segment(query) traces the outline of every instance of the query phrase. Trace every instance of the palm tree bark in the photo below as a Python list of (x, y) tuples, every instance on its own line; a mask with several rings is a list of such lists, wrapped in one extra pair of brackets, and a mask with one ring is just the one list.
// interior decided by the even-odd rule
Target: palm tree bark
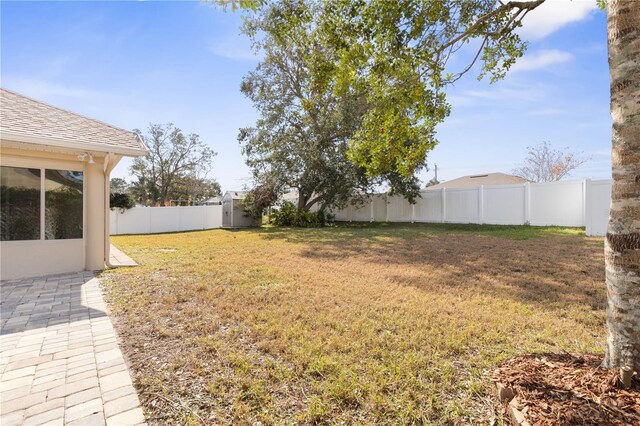
[(628, 367), (635, 371), (640, 371), (640, 3), (636, 0), (609, 0), (607, 5), (608, 13), (608, 49), (611, 83), (611, 112), (613, 123), (612, 152), (612, 172), (613, 178), (611, 210), (605, 245), (606, 285), (608, 294), (606, 355), (602, 366), (611, 368)]

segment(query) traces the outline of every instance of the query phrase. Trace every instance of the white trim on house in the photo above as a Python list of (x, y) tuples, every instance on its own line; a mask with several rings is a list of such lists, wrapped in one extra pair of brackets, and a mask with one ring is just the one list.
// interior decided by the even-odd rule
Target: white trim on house
[(20, 134), (4, 131), (0, 131), (0, 139), (5, 140), (8, 142), (12, 141), (29, 144), (37, 145), (38, 147), (47, 146), (62, 148), (68, 148), (77, 151), (90, 151), (104, 153), (111, 153), (130, 156), (143, 156), (149, 153), (146, 149), (136, 149), (124, 147), (85, 142), (80, 142), (57, 138), (34, 136)]

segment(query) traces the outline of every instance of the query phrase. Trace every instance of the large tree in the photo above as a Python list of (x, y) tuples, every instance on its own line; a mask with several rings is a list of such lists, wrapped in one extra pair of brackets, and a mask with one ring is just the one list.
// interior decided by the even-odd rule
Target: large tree
[[(324, 39), (337, 50), (338, 62), (333, 67), (314, 67), (310, 71), (317, 81), (333, 80), (338, 95), (364, 90), (369, 108), (358, 130), (350, 140), (349, 158), (372, 174), (395, 171), (406, 177), (422, 164), (428, 150), (436, 143), (434, 127), (445, 119), (449, 110), (445, 95), (446, 86), (462, 77), (479, 59), (482, 65), (481, 76), (489, 75), (492, 81), (501, 78), (522, 54), (526, 46), (515, 31), (529, 12), (543, 4), (545, 0), (518, 1), (472, 0), (425, 1), (417, 0), (373, 1), (365, 0), (324, 0), (315, 25), (322, 30)], [(613, 178), (611, 212), (605, 247), (606, 283), (608, 294), (606, 356), (602, 366), (640, 370), (640, 130), (640, 8), (636, 0), (596, 0), (606, 6), (609, 61), (611, 81), (611, 113), (613, 120), (612, 158)], [(460, 69), (451, 69), (448, 59), (468, 43), (478, 47), (471, 60)], [(292, 1), (270, 1), (270, 7), (287, 8)], [(296, 25), (298, 17), (288, 15), (287, 26)], [(243, 2), (253, 7), (263, 2)]]
[(170, 192), (172, 200), (180, 200), (180, 204), (195, 205), (199, 204), (213, 197), (222, 195), (220, 183), (205, 176), (198, 176), (195, 172), (177, 180)]
[(608, 48), (611, 82), (611, 113), (613, 121), (612, 153), (613, 179), (611, 211), (605, 246), (606, 280), (608, 297), (607, 324), (608, 333), (606, 354), (604, 365), (610, 367), (623, 367), (636, 372), (640, 371), (640, 88), (640, 7), (635, 0), (609, 0), (607, 5), (608, 21)]
[(126, 181), (125, 179), (116, 177), (115, 178), (111, 178), (110, 183), (110, 189), (111, 193), (127, 193), (129, 190), (129, 185)]
[(321, 4), (300, 2), (283, 2), (282, 4), (264, 8), (260, 13), (245, 21), (244, 32), (251, 37), (254, 47), (262, 51), (264, 56), (260, 64), (244, 78), (241, 90), (254, 104), (261, 116), (254, 127), (241, 129), (238, 137), (253, 173), (256, 188), (268, 188), (277, 194), (293, 189), (298, 192), (298, 209), (307, 210), (317, 204), (320, 210), (332, 206), (341, 206), (385, 182), (395, 191), (413, 199), (419, 190), (418, 181), (413, 175), (403, 176), (391, 170), (380, 173), (368, 173), (365, 168), (354, 163), (348, 157), (349, 142), (356, 133), (369, 106), (362, 90), (348, 90), (338, 94), (335, 81), (329, 78), (322, 79), (311, 73), (319, 69), (331, 69), (338, 62), (337, 49), (324, 38), (324, 33), (317, 28), (315, 18), (322, 10)]
[(198, 183), (200, 187), (205, 187), (208, 182), (206, 176), (212, 167), (212, 160), (217, 154), (200, 139), (199, 135), (195, 134), (186, 135), (178, 128), (171, 124), (164, 125), (156, 124), (150, 124), (145, 135), (139, 130), (135, 130), (145, 143), (149, 150), (149, 155), (136, 158), (131, 166), (130, 171), (136, 180), (130, 185), (130, 190), (139, 202), (148, 205), (169, 205), (174, 200), (188, 201), (190, 194), (190, 186), (194, 188), (194, 183)]

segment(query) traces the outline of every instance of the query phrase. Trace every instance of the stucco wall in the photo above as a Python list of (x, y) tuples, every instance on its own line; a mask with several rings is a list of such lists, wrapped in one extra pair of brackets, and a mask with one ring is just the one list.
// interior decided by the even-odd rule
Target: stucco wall
[(95, 165), (78, 160), (77, 154), (54, 152), (8, 147), (9, 141), (2, 141), (0, 164), (6, 166), (84, 171), (84, 190), (83, 235), (83, 239), (53, 240), (12, 241), (0, 241), (0, 276), (2, 280), (86, 270), (96, 270), (104, 268), (104, 175), (103, 171), (104, 157), (94, 154)]

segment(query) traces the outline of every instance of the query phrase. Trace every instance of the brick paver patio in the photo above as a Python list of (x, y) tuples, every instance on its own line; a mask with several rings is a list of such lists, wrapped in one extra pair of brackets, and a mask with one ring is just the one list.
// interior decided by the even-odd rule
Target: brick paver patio
[(145, 419), (127, 367), (117, 341), (113, 326), (107, 314), (98, 279), (90, 272), (3, 282), (0, 285), (0, 426), (55, 424), (80, 425), (129, 425), (142, 424)]

